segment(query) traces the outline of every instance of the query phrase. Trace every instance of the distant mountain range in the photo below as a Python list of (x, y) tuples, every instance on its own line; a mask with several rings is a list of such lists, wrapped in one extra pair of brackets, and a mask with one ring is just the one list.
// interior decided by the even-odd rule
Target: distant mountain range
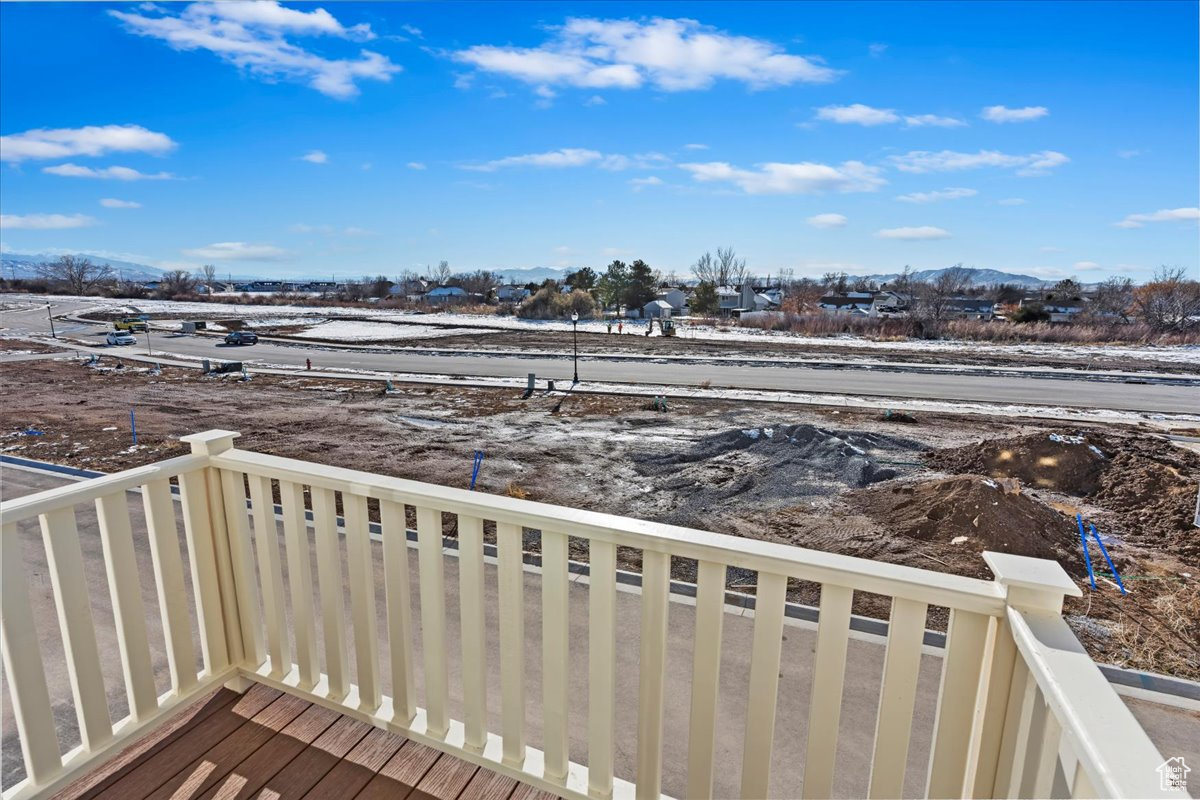
[[(23, 254), (6, 252), (0, 254), (0, 276), (7, 278), (36, 278), (36, 265), (56, 260), (60, 255), (44, 254)], [(160, 279), (164, 270), (147, 265), (82, 253), (74, 255), (87, 258), (96, 263), (107, 264), (124, 280), (148, 281)], [(969, 269), (971, 283), (978, 285), (1003, 283), (1035, 288), (1051, 283), (1034, 276), (1006, 272), (990, 269)], [(494, 270), (514, 284), (540, 283), (548, 279), (560, 280), (572, 270), (546, 267)], [(851, 280), (863, 279), (881, 284), (898, 279), (900, 272), (856, 276), (849, 276)], [(917, 270), (910, 275), (914, 280), (929, 281), (951, 268)], [(262, 275), (234, 274), (234, 280), (249, 280), (264, 279)], [(306, 279), (305, 275), (284, 276), (292, 281)], [(602, 273), (604, 268), (597, 268), (597, 273)], [(277, 280), (281, 276), (270, 276)]]
[[(1028, 275), (1011, 273), (990, 269), (981, 269), (969, 268), (965, 270), (970, 274), (970, 282), (975, 285), (1003, 284), (1013, 284), (1033, 288), (1039, 287), (1051, 282), (1044, 279)], [(919, 281), (931, 281), (954, 267), (921, 270), (910, 273), (910, 278)], [(864, 276), (850, 276), (855, 279), (861, 278), (881, 284), (892, 281), (900, 277), (901, 273), (894, 273), (866, 275)]]
[[(61, 255), (43, 254), (22, 254), (5, 252), (0, 255), (0, 276), (7, 278), (28, 278), (37, 277), (36, 266), (43, 263), (56, 261)], [(148, 281), (160, 279), (164, 271), (151, 266), (80, 253), (75, 256), (90, 259), (93, 263), (109, 265), (124, 280)]]

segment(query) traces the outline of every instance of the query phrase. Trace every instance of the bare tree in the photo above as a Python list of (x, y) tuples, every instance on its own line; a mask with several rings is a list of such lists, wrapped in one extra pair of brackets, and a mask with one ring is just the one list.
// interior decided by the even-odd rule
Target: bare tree
[(186, 270), (178, 269), (163, 273), (159, 283), (157, 291), (160, 296), (166, 298), (172, 298), (180, 296), (194, 294), (197, 284), (197, 278)]
[(57, 261), (36, 265), (35, 270), (38, 275), (65, 288), (71, 294), (82, 295), (99, 285), (110, 281), (114, 274), (113, 269), (108, 264), (95, 264), (89, 259), (76, 256), (63, 255)]
[(700, 282), (710, 283), (716, 286), (736, 286), (745, 282), (748, 274), (745, 260), (738, 258), (732, 247), (717, 248), (716, 258), (710, 252), (705, 252), (692, 267), (692, 272)]
[(1153, 330), (1161, 332), (1183, 331), (1200, 325), (1200, 281), (1188, 278), (1186, 270), (1180, 267), (1172, 268), (1164, 266), (1156, 272), (1152, 281), (1136, 289), (1134, 293), (1134, 305), (1138, 313)]
[(452, 271), (447, 260), (441, 260), (432, 275), (436, 283), (440, 286), (445, 285), (452, 275)]
[(379, 275), (363, 279), (366, 285), (366, 290), (370, 297), (383, 298), (388, 296), (392, 282), (384, 275)]
[(918, 317), (939, 323), (947, 316), (953, 304), (953, 300), (964, 293), (970, 285), (971, 272), (959, 264), (941, 271), (931, 280), (918, 284), (914, 299), (914, 309)]
[(215, 265), (209, 264), (205, 264), (200, 269), (200, 273), (203, 284), (205, 285), (209, 294), (213, 293), (213, 286), (215, 282), (215, 278), (217, 269)]
[(1113, 277), (1104, 281), (1097, 286), (1090, 305), (1090, 315), (1104, 319), (1127, 321), (1133, 304), (1134, 292), (1132, 281), (1128, 278)]
[(477, 271), (453, 276), (450, 280), (454, 284), (459, 286), (471, 295), (479, 295), (486, 298), (492, 289), (502, 284), (503, 280), (501, 275), (487, 270), (477, 270)]

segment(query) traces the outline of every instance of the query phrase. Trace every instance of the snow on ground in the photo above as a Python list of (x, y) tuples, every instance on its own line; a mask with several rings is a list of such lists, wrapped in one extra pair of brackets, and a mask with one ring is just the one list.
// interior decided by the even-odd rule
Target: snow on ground
[[(955, 340), (920, 340), (876, 341), (856, 336), (816, 337), (776, 331), (697, 324), (686, 318), (676, 321), (680, 338), (732, 343), (769, 341), (785, 345), (861, 348), (889, 351), (918, 351), (949, 354), (963, 350), (1013, 356), (1068, 357), (1084, 362), (1117, 357), (1184, 364), (1200, 364), (1200, 345), (1172, 346), (1135, 345), (1071, 345), (1036, 343), (1010, 344)], [(471, 315), (448, 312), (425, 313), (379, 308), (340, 308), (293, 305), (250, 305), (152, 300), (121, 301), (86, 298), (23, 296), (11, 295), (0, 300), (56, 301), (73, 300), (95, 303), (94, 311), (127, 310), (134, 307), (145, 313), (203, 317), (226, 316), (243, 319), (255, 326), (261, 318), (289, 318), (294, 325), (320, 321), (332, 315), (354, 317), (368, 321), (507, 330), (571, 331), (571, 321), (543, 321), (496, 315)], [(579, 331), (587, 333), (605, 333), (609, 328), (603, 320), (578, 322)], [(646, 325), (645, 321), (623, 321), (625, 332), (643, 333)]]
[(399, 325), (383, 322), (336, 320), (331, 320), (318, 323), (301, 332), (293, 334), (296, 338), (331, 340), (345, 342), (363, 342), (469, 334), (477, 331), (473, 328), (445, 328), (419, 324), (407, 325)]

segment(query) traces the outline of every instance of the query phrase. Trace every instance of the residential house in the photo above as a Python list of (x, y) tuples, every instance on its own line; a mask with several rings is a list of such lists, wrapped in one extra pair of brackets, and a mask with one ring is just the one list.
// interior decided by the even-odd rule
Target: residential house
[(735, 310), (739, 308), (741, 293), (737, 288), (726, 286), (721, 286), (716, 288), (716, 292), (718, 296), (718, 311), (721, 316), (731, 316)]
[(875, 294), (872, 300), (871, 315), (882, 318), (895, 318), (908, 316), (911, 306), (911, 297), (903, 293), (892, 291), (882, 291)]
[(955, 297), (948, 300), (945, 309), (945, 317), (952, 319), (972, 319), (989, 321), (995, 318), (995, 304), (991, 300), (983, 298)]
[(818, 303), (819, 310), (823, 313), (833, 315), (842, 315), (865, 316), (872, 315), (876, 292), (853, 292), (835, 293), (831, 292), (821, 297)]
[(495, 290), (495, 294), (498, 301), (503, 302), (520, 302), (529, 297), (531, 293), (529, 289), (523, 286), (519, 286), (514, 284), (499, 286)]
[(773, 301), (768, 295), (758, 292), (751, 283), (747, 282), (742, 285), (739, 295), (738, 312), (766, 311), (778, 308), (779, 302)]
[(424, 296), (424, 300), (428, 302), (439, 303), (460, 302), (468, 299), (468, 293), (463, 288), (456, 286), (439, 286), (428, 291)]
[(669, 318), (673, 315), (674, 309), (670, 303), (661, 299), (656, 299), (645, 304), (641, 310), (641, 318), (649, 319), (654, 318)]
[(682, 314), (687, 306), (688, 302), (687, 294), (681, 289), (677, 288), (660, 289), (657, 294), (657, 299), (665, 302), (669, 304), (674, 314)]

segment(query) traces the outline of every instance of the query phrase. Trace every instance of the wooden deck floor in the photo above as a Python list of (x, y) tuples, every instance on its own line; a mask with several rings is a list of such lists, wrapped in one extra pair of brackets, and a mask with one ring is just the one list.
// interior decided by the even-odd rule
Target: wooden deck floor
[(268, 798), (322, 800), (404, 800), (456, 800), (551, 800), (554, 796), (410, 740), (273, 689), (256, 684), (242, 696), (223, 688), (59, 793), (55, 799), (103, 798), (107, 800)]

